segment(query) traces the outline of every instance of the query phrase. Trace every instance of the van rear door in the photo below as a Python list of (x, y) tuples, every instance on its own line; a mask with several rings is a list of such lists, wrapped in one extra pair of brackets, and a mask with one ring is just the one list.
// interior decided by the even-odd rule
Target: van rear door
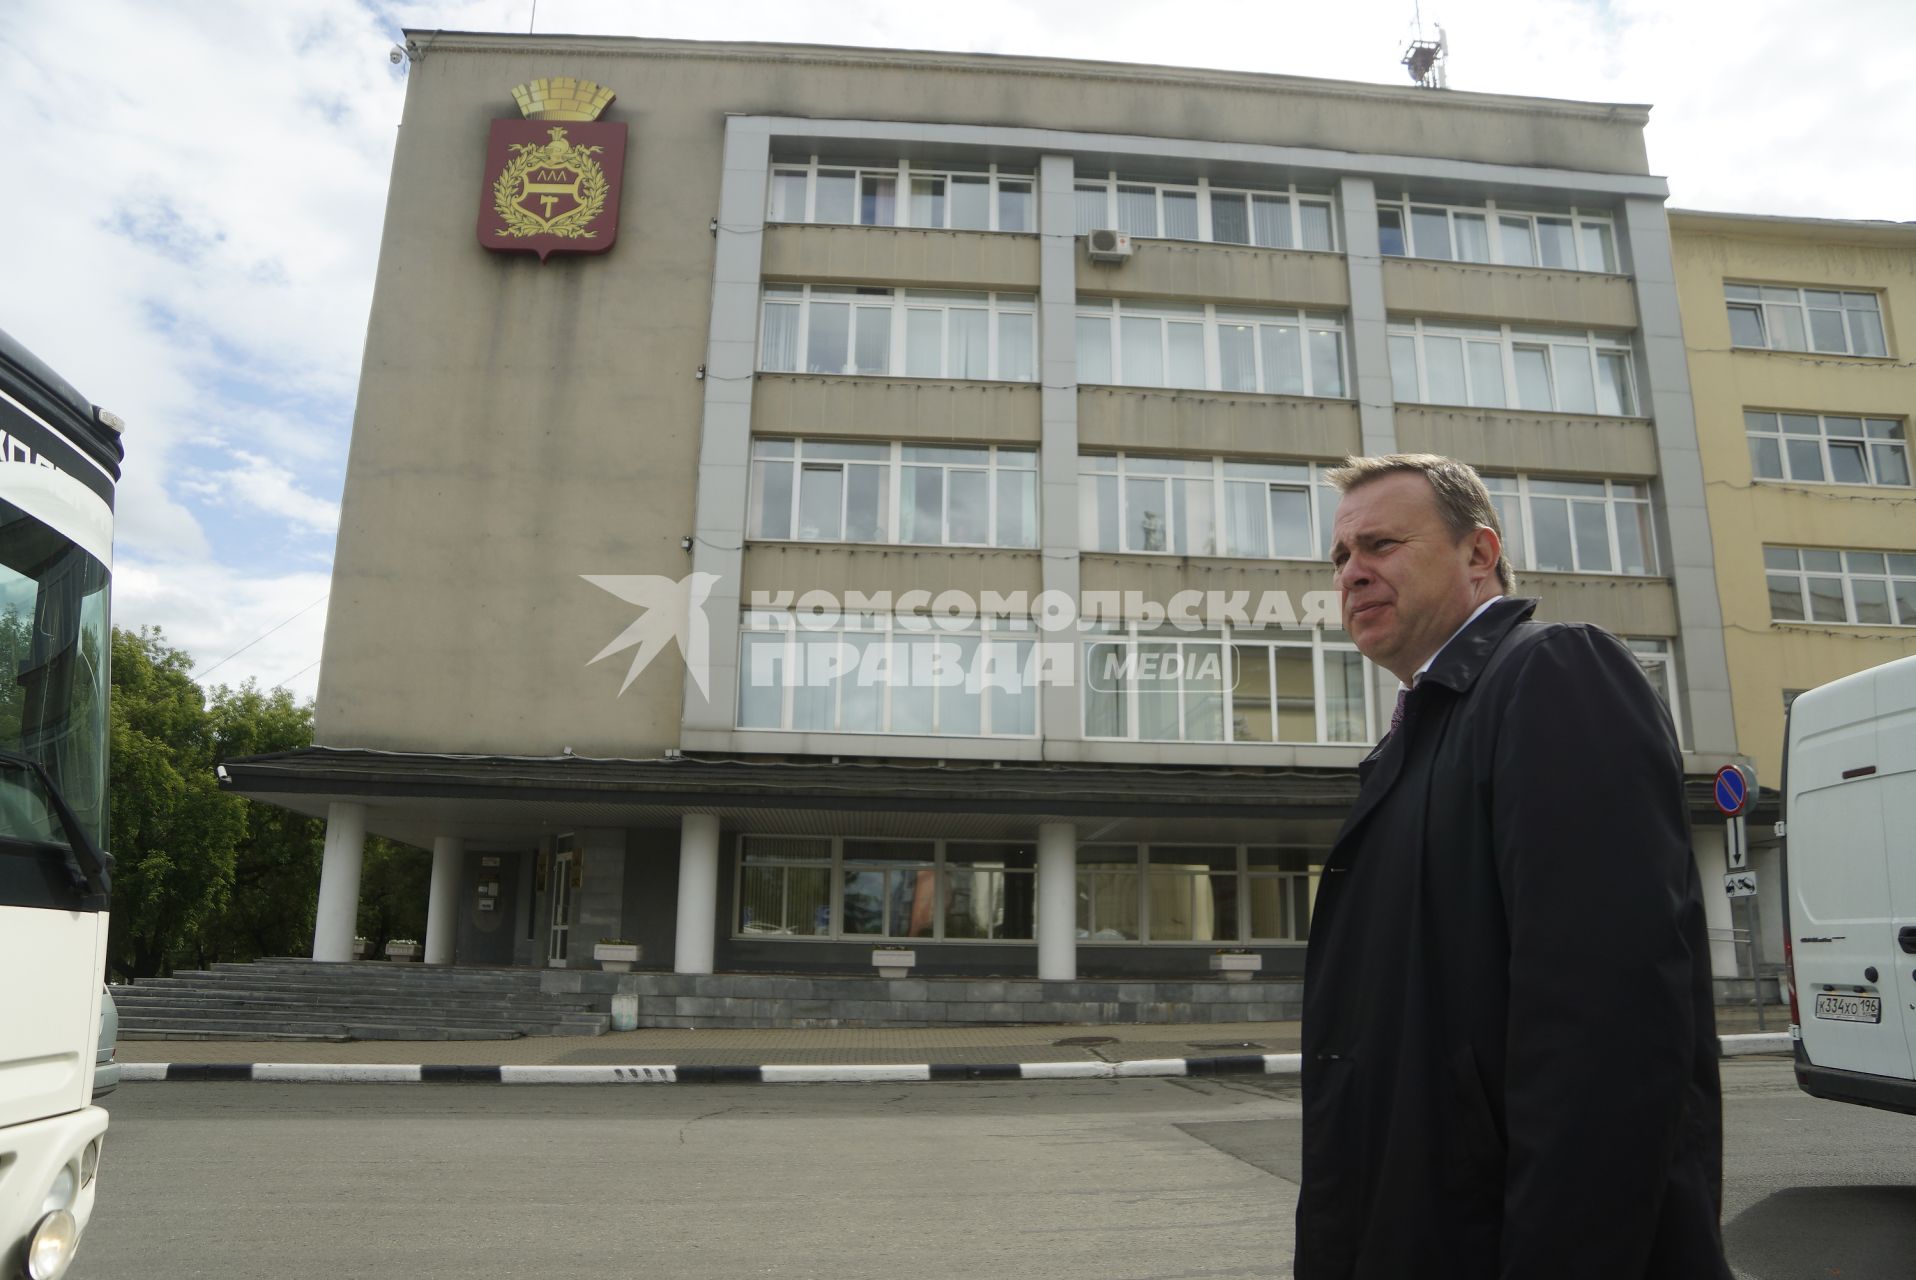
[[(1904, 1006), (1916, 1002), (1916, 978), (1904, 970), (1916, 964), (1899, 949), (1897, 898), (1916, 908), (1916, 887), (1906, 866), (1892, 878), (1891, 844), (1908, 850), (1908, 823), (1892, 823), (1887, 809), (1892, 779), (1884, 776), (1878, 671), (1855, 675), (1801, 695), (1792, 709), (1788, 796), (1790, 922), (1804, 1051), (1815, 1066), (1905, 1081), (1912, 1078), (1912, 1047)], [(1916, 664), (1904, 674), (1916, 685)]]
[[(1885, 949), (1901, 996), (1897, 1009), (1914, 1069), (1916, 1065), (1916, 662), (1902, 661), (1883, 670), (1878, 685), (1878, 790), (1881, 796), (1891, 904), (1890, 939)], [(1916, 1080), (1916, 1069), (1909, 1076)]]

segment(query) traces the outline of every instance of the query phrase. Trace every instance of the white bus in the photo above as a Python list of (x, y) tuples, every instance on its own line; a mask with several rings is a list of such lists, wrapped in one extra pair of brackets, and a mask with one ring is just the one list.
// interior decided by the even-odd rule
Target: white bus
[(91, 1104), (107, 945), (111, 858), (105, 855), (110, 631), (109, 592), (114, 494), (122, 455), (118, 420), (99, 410), (5, 333), (0, 331), (0, 1277), (55, 1280), (66, 1271), (93, 1210), (107, 1113)]
[(1812, 1096), (1916, 1114), (1916, 693), (1916, 656), (1854, 674), (1799, 695), (1790, 709), (1785, 761), (1786, 923), (1797, 1081)]

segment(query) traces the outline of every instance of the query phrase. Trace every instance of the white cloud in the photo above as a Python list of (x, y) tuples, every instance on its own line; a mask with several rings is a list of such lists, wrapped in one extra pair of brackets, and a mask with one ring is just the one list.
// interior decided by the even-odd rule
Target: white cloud
[(328, 535), (336, 533), (340, 504), (313, 496), (300, 488), (292, 472), (267, 458), (240, 450), (231, 455), (241, 465), (182, 479), (179, 486), (213, 503), (278, 515), (299, 528)]
[[(300, 701), (316, 693), (330, 582), (330, 572), (303, 571), (250, 577), (209, 561), (191, 565), (121, 559), (115, 564), (113, 609), (122, 626), (159, 626), (169, 644), (192, 655), (196, 663), (194, 678), (208, 689), (224, 684), (236, 687), (251, 677), (267, 688), (282, 682)], [(208, 609), (208, 601), (220, 601), (217, 609)]]

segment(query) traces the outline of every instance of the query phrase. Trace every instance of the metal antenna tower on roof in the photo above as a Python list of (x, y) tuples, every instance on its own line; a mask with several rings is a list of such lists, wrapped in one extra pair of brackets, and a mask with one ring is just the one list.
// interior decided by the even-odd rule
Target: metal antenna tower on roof
[(1447, 88), (1446, 56), (1447, 52), (1447, 39), (1441, 25), (1434, 26), (1438, 37), (1435, 41), (1424, 40), (1420, 4), (1414, 8), (1417, 37), (1410, 45), (1401, 61), (1408, 71), (1412, 81), (1421, 87), (1437, 89)]

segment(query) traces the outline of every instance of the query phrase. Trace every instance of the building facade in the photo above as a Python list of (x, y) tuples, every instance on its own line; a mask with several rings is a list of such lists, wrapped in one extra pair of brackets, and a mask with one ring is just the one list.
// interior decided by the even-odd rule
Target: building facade
[[(1723, 617), (1737, 740), (1768, 789), (1781, 787), (1786, 707), (1796, 693), (1916, 651), (1916, 508), (1907, 437), (1916, 381), (1907, 346), (1916, 328), (1916, 225), (1676, 211), (1670, 217)], [(1763, 954), (1775, 961), (1782, 956), (1781, 867), (1770, 821), (1750, 824), (1752, 863), (1758, 873)]]
[[(1323, 473), (1349, 453), (1440, 451), (1483, 469), (1502, 510), (1521, 592), (1541, 597), (1540, 617), (1595, 621), (1628, 640), (1669, 702), (1687, 753), (1706, 883), (1723, 858), (1706, 780), (1737, 748), (1663, 182), (1646, 171), (1641, 108), (1090, 62), (832, 48), (416, 32), (350, 456), (312, 752), (228, 763), (235, 789), (329, 819), (316, 956), (345, 959), (365, 831), (435, 849), (428, 960), (579, 966), (600, 936), (640, 941), (647, 965), (685, 972), (868, 972), (875, 943), (907, 945), (925, 974), (1188, 979), (1222, 949), (1260, 955), (1266, 976), (1300, 975), (1317, 868), (1356, 790), (1355, 767), (1382, 730), (1394, 688), (1339, 632), (1325, 539), (1335, 501)], [(475, 244), (491, 122), (560, 76), (617, 91), (601, 118), (629, 126), (617, 242), (599, 255), (498, 254)]]

